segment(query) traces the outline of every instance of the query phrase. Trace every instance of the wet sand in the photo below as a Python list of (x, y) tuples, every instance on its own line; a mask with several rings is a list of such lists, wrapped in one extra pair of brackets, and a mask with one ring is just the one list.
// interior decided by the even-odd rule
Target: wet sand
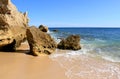
[(0, 52), (0, 79), (67, 79), (66, 75), (65, 77), (65, 72), (63, 68), (61, 68), (59, 64), (57, 62), (53, 61), (47, 56), (43, 56), (35, 57), (30, 55), (24, 54), (28, 52), (28, 50), (29, 50), (27, 45), (26, 44), (22, 44), (22, 45), (19, 49), (18, 47), (18, 51), (14, 52)]
[[(99, 57), (85, 54), (76, 54), (77, 52), (73, 54), (74, 51), (71, 52), (69, 51), (59, 50), (57, 51), (63, 53), (64, 51), (64, 54), (59, 54), (58, 52), (55, 56), (54, 53), (51, 57), (51, 59), (52, 59), (60, 64), (62, 68), (63, 67), (65, 69), (65, 73), (67, 77), (67, 78), (72, 79), (120, 79), (120, 64), (118, 63), (113, 62), (105, 60)], [(70, 52), (71, 53), (68, 53), (66, 52)]]
[[(43, 56), (35, 57), (27, 54), (25, 53), (29, 52), (29, 48), (27, 44), (25, 43), (23, 43), (20, 48), (18, 48), (16, 52), (0, 52), (0, 79), (120, 79), (120, 65), (117, 63), (113, 63), (108, 61), (102, 60), (101, 59), (101, 58), (90, 57), (86, 55), (78, 55), (74, 56), (69, 54), (66, 53), (71, 51), (58, 50), (55, 52), (60, 52), (56, 55), (57, 54), (53, 54), (50, 56)], [(65, 54), (60, 54), (63, 53)]]

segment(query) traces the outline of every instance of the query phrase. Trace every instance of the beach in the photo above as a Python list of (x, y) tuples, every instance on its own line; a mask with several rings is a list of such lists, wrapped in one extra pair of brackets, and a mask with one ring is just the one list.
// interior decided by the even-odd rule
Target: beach
[(52, 58), (53, 60), (58, 62), (61, 66), (61, 67), (65, 69), (65, 73), (68, 79), (120, 79), (120, 63), (117, 63), (105, 60), (100, 57), (95, 57), (90, 55), (82, 54), (81, 55), (77, 54), (73, 55), (71, 51), (71, 53), (67, 53), (66, 51), (66, 54), (58, 54), (54, 56), (53, 54)]
[[(31, 55), (26, 54), (29, 50), (29, 48), (27, 44), (25, 43), (23, 43), (17, 50), (16, 52), (0, 52), (0, 70), (1, 70), (0, 74), (0, 78), (3, 79), (120, 79), (120, 67), (119, 63), (115, 63), (101, 59), (101, 58), (92, 57), (85, 55), (74, 55), (76, 56), (66, 53), (69, 51), (65, 50), (56, 50), (57, 53), (53, 54), (49, 56), (41, 56), (35, 57)], [(64, 53), (64, 57), (63, 55)]]
[[(120, 13), (119, 10), (119, 2), (113, 1), (101, 1), (94, 0), (89, 2), (84, 0), (69, 1), (65, 0), (55, 1), (33, 1), (25, 2), (24, 6), (22, 0), (14, 0), (13, 3), (9, 0), (0, 0), (0, 79), (120, 79), (120, 23), (118, 17)], [(14, 2), (17, 6), (17, 7), (13, 4)], [(22, 12), (27, 10), (29, 12)], [(37, 6), (41, 3), (39, 7)], [(46, 4), (48, 6), (43, 6)], [(26, 6), (27, 3), (27, 8)]]
[(35, 57), (31, 55), (25, 54), (27, 53), (29, 48), (28, 49), (28, 45), (24, 44), (22, 44), (20, 48), (16, 49), (19, 51), (13, 52), (0, 52), (0, 79), (67, 79), (67, 78), (64, 73), (65, 72), (63, 68), (61, 68), (59, 64), (57, 62), (53, 61), (47, 56), (43, 56)]

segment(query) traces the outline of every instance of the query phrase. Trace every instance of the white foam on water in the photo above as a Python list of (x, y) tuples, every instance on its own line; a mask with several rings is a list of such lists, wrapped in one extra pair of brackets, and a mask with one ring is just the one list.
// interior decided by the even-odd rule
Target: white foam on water
[[(87, 43), (84, 39), (84, 41), (81, 45), (82, 49), (78, 51), (67, 51), (64, 53), (60, 53), (58, 49), (57, 53), (50, 55), (50, 57), (53, 61), (57, 61), (61, 66), (62, 67), (66, 70), (65, 75), (70, 79), (120, 79), (120, 65), (119, 65), (115, 63), (112, 63), (115, 62), (120, 62), (118, 59), (114, 59), (114, 58), (110, 56), (106, 56), (105, 54), (106, 53), (102, 51), (102, 49), (97, 47), (98, 45), (97, 41), (98, 42), (100, 42), (99, 46), (104, 46), (104, 44), (106, 41), (98, 39), (94, 39), (96, 40), (92, 43)], [(100, 57), (102, 58), (107, 60), (105, 60), (98, 60), (94, 58), (91, 57), (96, 57), (96, 55), (102, 56)], [(56, 38), (56, 35), (53, 34), (53, 37)], [(57, 42), (61, 41), (57, 39), (56, 39)], [(110, 61), (112, 61), (113, 62), (109, 62)], [(107, 59), (108, 60), (109, 60), (108, 62)]]
[(52, 32), (49, 30), (46, 32), (49, 34)]
[(71, 51), (71, 52), (63, 54), (57, 54), (53, 55), (55, 54), (51, 55), (51, 57), (49, 58), (53, 59), (53, 60), (58, 62), (61, 66), (61, 67), (65, 68), (66, 71), (65, 74), (69, 79), (120, 79), (120, 65), (117, 64), (104, 61), (103, 62), (98, 60), (98, 61), (93, 58), (91, 58), (87, 55), (83, 54), (78, 54), (78, 51), (77, 54), (73, 51)]
[[(86, 55), (98, 56), (104, 59), (109, 61), (116, 62), (120, 63), (120, 59), (119, 56), (120, 56), (119, 52), (119, 48), (115, 49), (116, 48), (111, 48), (106, 46), (104, 47), (105, 46), (99, 47), (99, 45), (89, 44), (85, 44), (87, 45), (82, 45), (82, 50), (81, 50), (78, 52), (83, 51), (80, 53), (88, 54)], [(113, 46), (112, 45), (112, 47), (113, 47)], [(116, 50), (116, 51), (115, 52), (115, 50)]]
[(97, 39), (96, 37), (95, 41), (102, 43), (105, 43), (106, 41), (101, 39)]
[(120, 63), (120, 57), (119, 59), (117, 58), (116, 58), (109, 56), (102, 56), (103, 59), (114, 62)]
[(55, 43), (58, 43), (62, 40), (58, 39), (57, 34), (51, 31), (49, 31), (48, 34), (50, 34), (52, 38), (57, 42)]
[[(64, 53), (59, 53), (59, 49), (57, 52), (57, 53), (51, 55), (50, 57), (53, 61), (57, 61), (61, 66), (62, 67), (66, 70), (65, 75), (70, 79), (120, 79), (120, 65), (119, 65), (115, 63), (112, 63), (115, 62), (112, 58), (111, 56), (111, 58), (104, 55), (102, 56), (101, 52), (102, 53), (101, 49), (97, 48), (99, 49), (95, 50), (96, 47), (95, 46), (90, 44), (86, 45), (82, 44), (82, 49), (78, 51), (67, 51)], [(104, 59), (101, 59), (97, 61), (97, 59), (95, 59), (96, 55), (95, 55), (96, 53), (94, 52), (99, 52), (100, 56)], [(108, 62), (110, 61), (114, 61), (112, 62)], [(107, 60), (102, 60), (105, 59)], [(107, 61), (108, 59), (109, 61)], [(117, 62), (119, 62), (118, 60)]]

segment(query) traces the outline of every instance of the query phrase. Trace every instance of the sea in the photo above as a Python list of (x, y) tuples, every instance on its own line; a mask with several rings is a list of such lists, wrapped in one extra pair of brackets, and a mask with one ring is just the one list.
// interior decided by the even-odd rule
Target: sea
[[(57, 43), (59, 43), (61, 39), (59, 38), (65, 38), (69, 36), (70, 35), (79, 35), (81, 40), (80, 39), (80, 44), (82, 48), (81, 50), (75, 51), (68, 51), (65, 53), (60, 53), (59, 51), (55, 54), (51, 55), (51, 58), (56, 61), (60, 63), (60, 65), (66, 69), (66, 74), (69, 78), (70, 79), (82, 79), (82, 76), (89, 76), (90, 71), (95, 73), (92, 74), (96, 73), (96, 77), (94, 78), (93, 79), (120, 79), (120, 68), (114, 64), (108, 64), (106, 63), (102, 64), (98, 62), (95, 63), (102, 65), (101, 66), (101, 67), (96, 66), (98, 65), (93, 64), (84, 66), (86, 67), (90, 67), (91, 70), (82, 70), (79, 65), (81, 64), (78, 62), (83, 60), (87, 62), (85, 63), (89, 62), (86, 60), (88, 59), (87, 56), (93, 57), (97, 57), (114, 63), (120, 63), (120, 28), (98, 28), (90, 27), (92, 28), (82, 27), (75, 27), (77, 28), (72, 27), (70, 27), (65, 28), (50, 28), (49, 30), (49, 34), (54, 38)], [(99, 74), (104, 74), (108, 73), (109, 75), (103, 77), (103, 76)], [(80, 57), (81, 55), (86, 55), (82, 60)], [(84, 78), (87, 79), (91, 79), (93, 78)], [(69, 62), (69, 64), (66, 63)], [(77, 65), (77, 70), (76, 68)], [(103, 70), (105, 71), (102, 71)]]
[[(91, 53), (98, 56), (98, 55), (105, 59), (115, 62), (120, 62), (120, 28), (50, 28), (50, 34), (53, 36), (57, 43), (61, 42), (60, 41), (60, 38), (65, 38), (69, 36), (70, 35), (80, 35), (81, 40), (80, 42), (82, 49), (78, 51), (80, 52), (78, 53), (82, 53), (86, 54)], [(55, 30), (58, 32), (53, 32), (53, 30)]]

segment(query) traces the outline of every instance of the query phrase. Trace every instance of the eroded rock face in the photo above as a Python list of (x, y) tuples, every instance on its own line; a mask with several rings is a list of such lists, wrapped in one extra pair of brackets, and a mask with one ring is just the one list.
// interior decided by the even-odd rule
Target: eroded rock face
[(80, 36), (78, 35), (71, 35), (66, 38), (67, 39), (62, 39), (58, 45), (58, 48), (61, 49), (75, 50), (77, 50), (81, 49), (80, 42)]
[(50, 54), (54, 52), (57, 47), (57, 46), (56, 42), (52, 39), (50, 35), (41, 31), (39, 31), (41, 30), (33, 26), (28, 29), (27, 30), (27, 34), (26, 32), (27, 36), (27, 39), (30, 47), (30, 51), (32, 55), (38, 56), (42, 54)]
[[(16, 7), (11, 3), (11, 0), (0, 0), (0, 50), (4, 49), (4, 47), (7, 48), (5, 47), (9, 48), (9, 45), (10, 47), (10, 50), (12, 50), (19, 46), (23, 40), (24, 39), (26, 38), (26, 29), (28, 25), (28, 22), (27, 13), (24, 13), (24, 14), (18, 11)], [(12, 46), (10, 46), (10, 45), (12, 44)], [(14, 43), (14, 46), (13, 44)]]
[(41, 31), (46, 32), (48, 31), (48, 27), (44, 25), (40, 25), (39, 28)]

